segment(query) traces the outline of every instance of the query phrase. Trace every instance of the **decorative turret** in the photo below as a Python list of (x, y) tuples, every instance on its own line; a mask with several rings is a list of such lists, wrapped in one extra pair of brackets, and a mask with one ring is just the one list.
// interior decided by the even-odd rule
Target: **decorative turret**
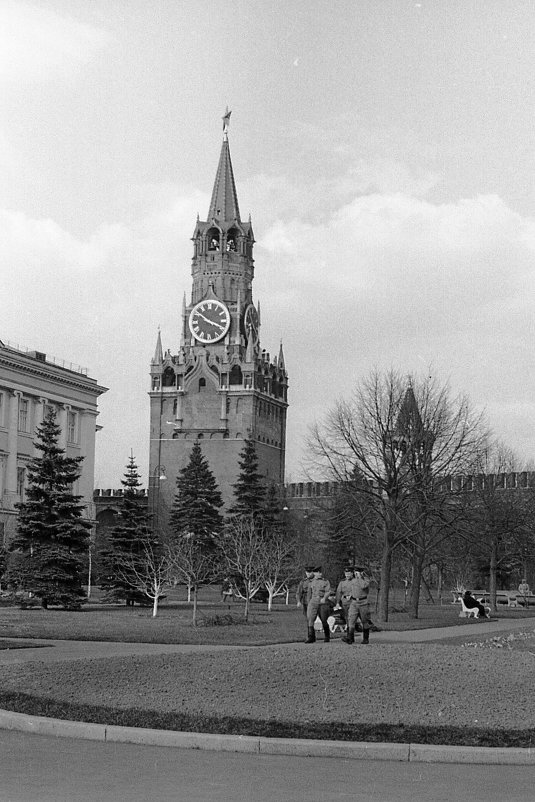
[(161, 364), (163, 361), (163, 353), (160, 328), (158, 327), (157, 339), (154, 356), (152, 360), (152, 364), (157, 365)]

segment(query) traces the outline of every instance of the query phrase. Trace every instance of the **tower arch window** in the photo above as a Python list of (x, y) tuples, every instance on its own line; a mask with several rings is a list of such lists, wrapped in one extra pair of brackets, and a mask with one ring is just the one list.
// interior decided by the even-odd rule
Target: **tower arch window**
[(175, 386), (176, 380), (175, 372), (172, 367), (167, 367), (163, 373), (162, 382), (163, 387), (171, 387)]
[(208, 251), (212, 252), (216, 252), (220, 250), (221, 244), (221, 237), (219, 229), (212, 227), (207, 233)]
[(238, 232), (236, 228), (232, 228), (227, 232), (226, 243), (226, 251), (233, 252), (237, 251), (238, 236)]
[(230, 372), (229, 377), (229, 384), (232, 386), (242, 385), (243, 380), (241, 368), (237, 365), (234, 365)]
[(198, 387), (199, 391), (204, 390), (202, 389), (206, 388), (206, 379), (203, 377), (202, 376), (199, 380)]

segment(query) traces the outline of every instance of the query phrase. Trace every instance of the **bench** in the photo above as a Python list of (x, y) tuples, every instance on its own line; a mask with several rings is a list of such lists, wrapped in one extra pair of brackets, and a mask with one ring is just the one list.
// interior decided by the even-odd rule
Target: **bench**
[[(460, 601), (461, 605), (461, 610), (459, 613), (459, 617), (469, 617), (479, 618), (479, 610), (477, 607), (471, 608), (467, 608), (464, 603), (463, 599), (461, 597)], [(485, 608), (487, 615), (490, 615), (490, 607), (485, 605)], [(478, 599), (479, 602), (483, 603), (483, 599)]]
[[(334, 634), (337, 632), (346, 632), (346, 625), (340, 617), (335, 615), (330, 615), (327, 619), (327, 623), (332, 634)], [(318, 632), (323, 632), (323, 625), (319, 616), (317, 616), (314, 623), (314, 629)]]

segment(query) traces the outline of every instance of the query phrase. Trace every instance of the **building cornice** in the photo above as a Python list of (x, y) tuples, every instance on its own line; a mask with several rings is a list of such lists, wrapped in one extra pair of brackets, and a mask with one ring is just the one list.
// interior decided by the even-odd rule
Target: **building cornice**
[(30, 359), (21, 354), (19, 358), (10, 357), (8, 353), (0, 351), (0, 365), (4, 365), (15, 370), (19, 370), (24, 369), (25, 373), (52, 381), (65, 386), (78, 388), (90, 393), (96, 397), (101, 395), (106, 392), (109, 388), (99, 385), (93, 380), (88, 377), (85, 381), (81, 378), (82, 374), (76, 374), (65, 368), (60, 368), (49, 363), (42, 363), (44, 367), (37, 366), (32, 359)]

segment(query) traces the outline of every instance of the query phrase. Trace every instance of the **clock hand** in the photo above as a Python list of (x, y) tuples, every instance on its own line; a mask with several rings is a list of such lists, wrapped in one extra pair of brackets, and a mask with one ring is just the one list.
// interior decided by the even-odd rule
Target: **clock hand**
[(211, 325), (214, 326), (218, 327), (223, 330), (224, 326), (224, 325), (211, 320), (203, 315), (202, 313), (198, 312), (197, 311), (197, 316), (201, 318)]

